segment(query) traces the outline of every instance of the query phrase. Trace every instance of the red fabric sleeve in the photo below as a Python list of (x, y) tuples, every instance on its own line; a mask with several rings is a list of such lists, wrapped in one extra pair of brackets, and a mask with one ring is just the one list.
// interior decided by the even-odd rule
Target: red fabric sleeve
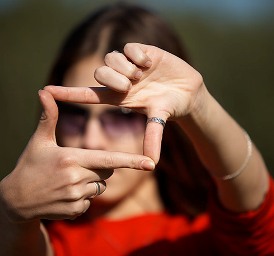
[(247, 256), (258, 255), (274, 255), (274, 185), (273, 180), (270, 176), (270, 181), (269, 190), (263, 202), (257, 210), (240, 213), (234, 213), (223, 208), (218, 201), (213, 199), (209, 203), (209, 210), (212, 220), (212, 229), (214, 237), (216, 240), (216, 246), (221, 253), (221, 255), (238, 255), (242, 256), (249, 255)]

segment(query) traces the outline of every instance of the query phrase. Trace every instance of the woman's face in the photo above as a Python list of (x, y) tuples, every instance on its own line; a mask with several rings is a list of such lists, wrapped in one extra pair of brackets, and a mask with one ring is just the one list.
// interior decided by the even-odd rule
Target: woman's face
[[(73, 104), (61, 103), (59, 107), (58, 139), (59, 143), (63, 146), (82, 148), (94, 150), (119, 151), (139, 154), (143, 154), (143, 139), (145, 127), (145, 116), (123, 109), (109, 105), (95, 105)], [(152, 176), (152, 172), (147, 172), (125, 168), (116, 169), (112, 177), (107, 180), (107, 190), (98, 198), (106, 203), (112, 203), (120, 200), (136, 192), (136, 189), (140, 188), (146, 179)], [(104, 65), (102, 59), (95, 55), (86, 58), (75, 64), (67, 73), (64, 79), (63, 85), (69, 87), (96, 86), (100, 86), (94, 78), (94, 72), (97, 67)]]

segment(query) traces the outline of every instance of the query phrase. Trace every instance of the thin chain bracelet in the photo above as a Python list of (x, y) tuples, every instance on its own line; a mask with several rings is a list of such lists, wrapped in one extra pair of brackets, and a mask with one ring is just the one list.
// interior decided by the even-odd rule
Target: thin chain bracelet
[(251, 157), (252, 153), (252, 142), (250, 138), (250, 137), (246, 131), (244, 131), (244, 133), (247, 143), (247, 154), (245, 159), (241, 167), (236, 171), (232, 173), (221, 177), (217, 177), (217, 178), (225, 181), (233, 179), (240, 175), (243, 171), (247, 165)]

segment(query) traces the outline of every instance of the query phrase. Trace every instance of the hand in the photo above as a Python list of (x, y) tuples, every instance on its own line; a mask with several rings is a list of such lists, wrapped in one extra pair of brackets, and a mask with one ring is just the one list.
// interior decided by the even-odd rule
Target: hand
[(74, 218), (86, 211), (90, 205), (90, 200), (96, 193), (96, 186), (95, 181), (99, 182), (101, 194), (106, 188), (104, 180), (111, 176), (114, 168), (121, 168), (126, 167), (131, 168), (152, 170), (154, 163), (147, 157), (132, 154), (94, 150), (88, 150), (72, 148), (60, 147), (56, 144), (55, 133), (56, 124), (58, 117), (58, 111), (57, 106), (52, 96), (49, 92), (43, 90), (38, 93), (44, 110), (37, 129), (20, 158), (16, 167), (13, 172), (0, 182), (0, 208), (2, 208), (11, 221), (16, 222), (45, 218), (46, 219), (55, 219)]
[[(198, 72), (185, 62), (179, 58), (165, 51), (153, 46), (145, 45), (134, 43), (130, 43), (125, 46), (124, 53), (113, 52), (106, 55), (105, 60), (106, 66), (101, 67), (96, 70), (95, 75), (96, 80), (107, 88), (67, 88), (53, 86), (49, 86), (45, 88), (51, 92), (55, 99), (66, 101), (72, 101), (82, 103), (94, 103), (111, 104), (131, 108), (143, 113), (150, 117), (159, 117), (165, 121), (169, 118), (175, 119), (186, 115), (199, 108), (201, 101), (196, 99), (204, 87), (203, 81), (201, 76)], [(144, 154), (151, 157), (156, 163), (159, 159), (161, 142), (163, 127), (156, 123), (148, 123), (144, 141)]]

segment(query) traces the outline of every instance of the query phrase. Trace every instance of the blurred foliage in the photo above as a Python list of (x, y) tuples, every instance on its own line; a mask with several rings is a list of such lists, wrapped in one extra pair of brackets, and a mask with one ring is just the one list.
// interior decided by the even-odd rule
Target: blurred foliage
[[(274, 73), (273, 63), (274, 55), (274, 18), (263, 22), (251, 21), (247, 24), (209, 22), (205, 16), (177, 13), (161, 10), (161, 14), (171, 23), (182, 37), (190, 54), (194, 66), (201, 72), (210, 91), (225, 108), (248, 132), (262, 153), (270, 170), (274, 169), (274, 159), (272, 151), (274, 140), (272, 133), (274, 129), (274, 103), (273, 98), (274, 90), (272, 77)], [(46, 1), (26, 0), (17, 9), (0, 14), (0, 87), (1, 99), (0, 103), (1, 119), (0, 178), (7, 174), (15, 165), (18, 158), (36, 127), (38, 115), (39, 105), (37, 98), (37, 91), (44, 86), (48, 72), (63, 39), (70, 29), (91, 11), (106, 1), (87, 1), (81, 5), (66, 6), (60, 1), (50, 0)]]

